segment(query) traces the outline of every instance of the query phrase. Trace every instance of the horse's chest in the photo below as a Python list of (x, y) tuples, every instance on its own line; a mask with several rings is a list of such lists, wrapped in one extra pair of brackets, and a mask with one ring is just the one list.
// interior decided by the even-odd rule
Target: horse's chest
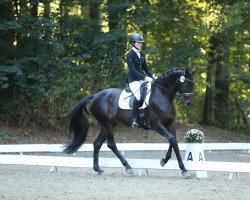
[(162, 105), (160, 109), (162, 114), (162, 118), (163, 118), (168, 121), (169, 120), (174, 120), (176, 117), (175, 107), (167, 105), (167, 104), (163, 105)]

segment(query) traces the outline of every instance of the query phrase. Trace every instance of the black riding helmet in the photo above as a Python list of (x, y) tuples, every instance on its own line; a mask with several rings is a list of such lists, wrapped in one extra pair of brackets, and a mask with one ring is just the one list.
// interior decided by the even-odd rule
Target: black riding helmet
[(139, 34), (136, 33), (132, 35), (129, 42), (131, 43), (129, 44), (133, 44), (135, 42), (145, 42), (144, 38)]

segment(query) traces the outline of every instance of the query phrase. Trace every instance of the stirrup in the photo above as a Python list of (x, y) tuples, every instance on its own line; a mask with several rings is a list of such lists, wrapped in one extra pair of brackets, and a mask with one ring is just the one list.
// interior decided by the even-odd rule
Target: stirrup
[(133, 119), (132, 124), (132, 128), (138, 128), (139, 126), (138, 122), (135, 120), (137, 119)]

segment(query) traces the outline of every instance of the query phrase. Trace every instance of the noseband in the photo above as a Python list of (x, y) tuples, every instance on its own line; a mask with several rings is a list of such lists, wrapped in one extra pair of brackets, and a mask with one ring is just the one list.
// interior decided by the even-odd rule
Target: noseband
[(181, 98), (184, 99), (185, 97), (192, 96), (194, 94), (192, 93), (181, 93)]

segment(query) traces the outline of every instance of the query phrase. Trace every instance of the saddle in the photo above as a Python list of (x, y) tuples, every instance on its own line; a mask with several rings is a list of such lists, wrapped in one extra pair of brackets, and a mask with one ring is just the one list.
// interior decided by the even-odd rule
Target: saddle
[[(141, 95), (141, 99), (139, 102), (139, 117), (138, 121), (141, 128), (143, 128), (147, 130), (150, 129), (150, 128), (144, 113), (144, 109), (148, 106), (151, 93), (151, 82), (146, 82), (142, 84), (140, 89)], [(119, 103), (118, 101), (119, 108), (127, 110), (132, 110), (133, 104), (135, 98), (131, 90), (128, 85), (127, 83), (119, 98)]]

